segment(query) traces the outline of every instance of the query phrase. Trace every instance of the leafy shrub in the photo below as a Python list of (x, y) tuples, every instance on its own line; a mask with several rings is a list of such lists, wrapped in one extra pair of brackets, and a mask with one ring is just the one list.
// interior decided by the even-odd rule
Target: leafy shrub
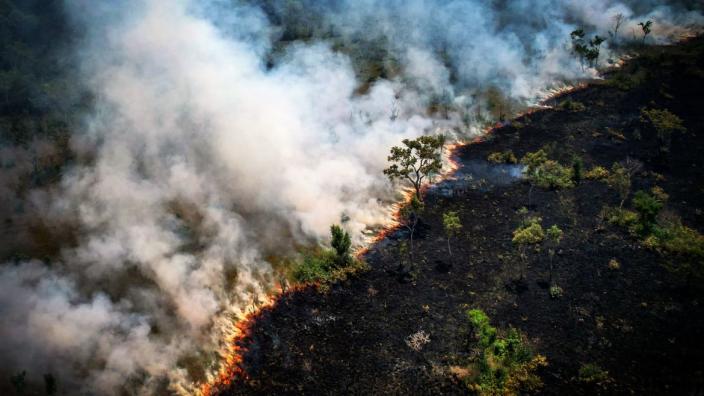
[(586, 179), (595, 180), (599, 180), (606, 179), (609, 175), (609, 170), (601, 166), (596, 166), (590, 170), (585, 173), (584, 176)]
[(611, 270), (618, 270), (620, 269), (620, 265), (619, 261), (615, 258), (611, 258), (608, 264), (608, 268)]
[(490, 154), (486, 159), (490, 162), (500, 164), (504, 163), (507, 164), (516, 164), (518, 161), (515, 155), (512, 150), (508, 150), (503, 152), (494, 152)]
[(336, 266), (337, 256), (335, 252), (330, 250), (318, 250), (304, 253), (303, 257), (300, 263), (294, 267), (293, 274), (294, 279), (299, 282), (306, 283), (325, 281), (331, 280), (332, 271)]
[(638, 219), (638, 215), (636, 212), (621, 208), (613, 207), (604, 207), (601, 214), (602, 218), (610, 224), (625, 227), (630, 227), (637, 223)]
[(680, 218), (674, 218), (664, 224), (653, 227), (653, 234), (649, 235), (644, 241), (644, 245), (649, 248), (657, 251), (666, 256), (665, 267), (670, 271), (681, 276), (689, 281), (694, 280), (700, 281), (704, 279), (704, 236), (695, 230), (682, 224)]
[(550, 297), (554, 299), (557, 299), (562, 297), (564, 293), (563, 289), (559, 286), (555, 285), (551, 286), (550, 285), (549, 291)]
[(351, 245), (351, 239), (349, 233), (343, 230), (340, 226), (333, 224), (330, 228), (332, 240), (331, 241), (331, 246), (335, 251), (337, 256), (336, 259), (336, 264), (339, 266), (343, 266), (349, 263), (351, 258), (349, 253)]
[(488, 395), (495, 395), (518, 394), (521, 390), (532, 391), (539, 389), (542, 385), (541, 378), (534, 373), (538, 368), (548, 365), (544, 356), (534, 355), (526, 344), (522, 335), (515, 328), (510, 328), (504, 336), (497, 335), (497, 330), (491, 326), (489, 319), (483, 311), (477, 309), (467, 310), (467, 316), (479, 341), (479, 359), (474, 365), (474, 375), (466, 379), (468, 387), (479, 394)]
[(582, 180), (583, 176), (583, 170), (584, 166), (583, 162), (581, 158), (577, 156), (575, 156), (572, 161), (572, 179), (575, 183), (579, 183)]
[(592, 363), (588, 363), (586, 364), (582, 364), (580, 368), (578, 373), (578, 377), (581, 382), (592, 384), (604, 384), (610, 381), (610, 377), (608, 371), (603, 370), (600, 366)]
[(521, 224), (517, 229), (513, 231), (512, 243), (520, 245), (535, 244), (543, 241), (545, 237), (545, 233), (543, 228), (540, 223), (542, 219), (538, 217), (531, 217), (521, 223)]
[(655, 224), (657, 216), (663, 206), (663, 203), (655, 197), (649, 194), (641, 190), (636, 192), (633, 199), (633, 205), (639, 215), (639, 220), (641, 228), (640, 232), (650, 232)]
[[(304, 250), (299, 260), (292, 268), (290, 274), (294, 281), (302, 283), (315, 283), (327, 288), (326, 284), (346, 279), (350, 275), (356, 272), (366, 270), (367, 266), (365, 262), (351, 256), (352, 255), (340, 256), (340, 252), (335, 249), (317, 248)], [(341, 261), (341, 257), (345, 257), (345, 261)]]
[(574, 183), (572, 177), (572, 173), (570, 169), (561, 165), (557, 162), (552, 160), (546, 160), (541, 166), (534, 179), (536, 185), (542, 188), (549, 188), (553, 189), (566, 188), (574, 187)]
[(567, 99), (559, 104), (558, 107), (561, 110), (573, 112), (578, 112), (586, 110), (586, 106), (583, 103), (569, 99)]
[(666, 137), (670, 135), (674, 132), (685, 132), (688, 130), (684, 127), (682, 119), (677, 116), (666, 109), (645, 109), (645, 108), (641, 110), (640, 121), (651, 124), (654, 128), (659, 137)]

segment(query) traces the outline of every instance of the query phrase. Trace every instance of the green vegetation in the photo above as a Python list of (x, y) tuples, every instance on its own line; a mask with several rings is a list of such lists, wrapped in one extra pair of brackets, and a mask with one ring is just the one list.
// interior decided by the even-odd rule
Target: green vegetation
[(525, 173), (530, 184), (529, 195), (529, 206), (532, 205), (532, 188), (536, 186), (547, 189), (561, 189), (575, 187), (573, 169), (563, 166), (557, 162), (548, 158), (547, 149), (544, 147), (536, 151), (527, 153), (521, 160), (520, 163), (526, 166)]
[(391, 148), (391, 155), (387, 158), (392, 164), (383, 171), (392, 182), (399, 179), (410, 182), (415, 190), (416, 197), (422, 202), (421, 189), (424, 180), (431, 177), (435, 174), (439, 173), (442, 167), (441, 156), (441, 152), (445, 139), (443, 135), (431, 136), (426, 135), (413, 139), (404, 139), (402, 142), (405, 147), (399, 147), (395, 146)]
[(409, 249), (409, 255), (410, 263), (414, 264), (414, 236), (417, 225), (419, 221), (419, 216), (424, 209), (424, 204), (414, 195), (409, 203), (401, 208), (399, 215), (399, 223), (409, 231), (409, 240), (410, 244)]
[(518, 330), (511, 328), (503, 334), (499, 333), (490, 323), (489, 319), (485, 313), (478, 309), (467, 310), (467, 317), (474, 331), (474, 335), (478, 342), (478, 352), (479, 358), (472, 368), (472, 375), (465, 379), (469, 389), (481, 395), (516, 395), (524, 391), (536, 391), (542, 387), (542, 381), (535, 371), (541, 367), (547, 366), (547, 361), (543, 355), (534, 355)]
[(619, 205), (619, 209), (621, 209), (625, 201), (630, 194), (632, 176), (642, 168), (642, 164), (634, 160), (628, 159), (620, 163), (614, 163), (612, 167), (611, 171), (606, 179), (607, 184), (613, 189), (617, 191), (621, 199)]
[(611, 270), (618, 270), (621, 268), (621, 264), (620, 263), (617, 259), (613, 258), (610, 261), (609, 259), (608, 268)]
[(519, 254), (522, 264), (520, 270), (520, 280), (524, 279), (525, 275), (525, 268), (527, 265), (527, 250), (529, 246), (540, 244), (545, 238), (545, 232), (541, 225), (542, 218), (538, 217), (528, 217), (527, 219), (523, 220), (516, 230), (513, 231), (512, 243), (519, 248)]
[(593, 384), (603, 386), (611, 381), (608, 371), (603, 370), (601, 367), (596, 364), (590, 363), (581, 365), (578, 373), (578, 377), (579, 381), (589, 384)]
[(645, 234), (651, 233), (656, 223), (657, 216), (665, 203), (662, 202), (654, 196), (649, 194), (641, 190), (636, 192), (632, 201), (633, 206), (639, 214), (639, 226), (638, 233)]
[(512, 150), (508, 150), (503, 152), (494, 152), (489, 155), (487, 159), (490, 162), (500, 164), (516, 164), (518, 161), (515, 155)]
[(551, 298), (554, 299), (558, 299), (562, 297), (564, 293), (563, 289), (559, 286), (555, 285), (551, 285), (549, 289), (549, 293)]
[(551, 285), (553, 280), (554, 258), (557, 248), (562, 240), (563, 232), (557, 225), (553, 225), (547, 229), (547, 239), (546, 239), (548, 251), (549, 259), (549, 278)]
[(302, 258), (292, 267), (291, 274), (294, 281), (302, 283), (328, 283), (346, 279), (348, 275), (366, 268), (366, 264), (362, 261), (355, 258), (350, 255), (350, 248), (351, 244), (350, 235), (337, 225), (332, 225), (330, 229), (331, 231), (331, 243), (332, 249), (327, 249), (319, 247), (302, 251)]
[[(687, 280), (704, 280), (704, 236), (697, 231), (682, 224), (681, 219), (673, 214), (660, 215), (664, 208), (669, 195), (660, 187), (656, 186), (648, 192), (641, 190), (635, 193), (631, 203), (635, 211), (619, 208), (604, 207), (601, 215), (611, 224), (617, 225), (628, 229), (631, 234), (641, 239), (644, 246), (661, 254), (665, 260), (664, 264), (667, 269)], [(609, 263), (610, 269), (613, 264)]]
[(351, 258), (350, 254), (351, 240), (349, 233), (345, 232), (340, 226), (333, 224), (330, 229), (332, 238), (331, 243), (332, 248), (336, 251), (336, 255), (335, 259), (337, 266), (343, 266), (349, 263)]
[(551, 160), (547, 160), (541, 165), (533, 175), (531, 179), (538, 187), (549, 189), (558, 189), (574, 187), (574, 184), (571, 170), (567, 167), (560, 165), (557, 161)]
[(452, 237), (458, 235), (462, 227), (462, 225), (457, 212), (455, 211), (449, 211), (443, 214), (443, 227), (446, 235), (448, 251), (449, 255), (452, 256), (451, 245), (451, 241)]
[(584, 178), (592, 180), (601, 180), (607, 178), (609, 175), (609, 170), (601, 166), (597, 166), (584, 173)]
[(647, 109), (643, 108), (641, 112), (640, 120), (652, 126), (655, 130), (658, 141), (660, 144), (660, 150), (664, 152), (668, 152), (671, 145), (672, 134), (675, 132), (680, 132), (684, 133), (688, 131), (684, 126), (682, 120), (676, 115), (665, 109)]
[(585, 39), (586, 35), (583, 29), (578, 29), (573, 31), (570, 35), (572, 42), (573, 53), (579, 58), (581, 66), (584, 69), (585, 60), (590, 67), (596, 67), (600, 53), (600, 45), (606, 40), (598, 35), (596, 35), (588, 41)]
[(583, 173), (584, 165), (582, 159), (578, 156), (574, 156), (572, 162), (572, 179), (575, 184), (579, 184), (583, 177)]
[(569, 99), (566, 100), (561, 102), (560, 103), (557, 107), (558, 109), (571, 112), (580, 112), (586, 110), (586, 106), (583, 103)]

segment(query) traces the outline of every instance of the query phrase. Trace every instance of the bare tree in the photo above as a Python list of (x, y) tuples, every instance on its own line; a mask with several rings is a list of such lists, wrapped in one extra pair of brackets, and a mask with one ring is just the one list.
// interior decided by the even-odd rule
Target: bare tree
[(625, 19), (625, 16), (621, 13), (619, 13), (613, 16), (614, 23), (614, 27), (613, 30), (609, 32), (613, 42), (617, 42), (618, 40), (618, 32), (623, 23)]

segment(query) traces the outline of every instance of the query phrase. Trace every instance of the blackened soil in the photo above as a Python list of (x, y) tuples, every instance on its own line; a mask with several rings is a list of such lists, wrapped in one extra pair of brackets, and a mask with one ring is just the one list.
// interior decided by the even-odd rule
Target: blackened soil
[[(416, 241), (417, 263), (409, 276), (399, 276), (399, 240), (386, 239), (371, 249), (366, 258), (372, 269), (323, 293), (311, 288), (284, 296), (273, 309), (261, 313), (243, 344), (248, 350), (243, 360), (247, 378), (238, 378), (221, 394), (463, 394), (469, 392), (450, 367), (470, 363), (474, 344), (463, 311), (475, 307), (484, 309), (497, 327), (515, 326), (528, 336), (535, 350), (546, 356), (550, 365), (541, 372), (545, 394), (702, 394), (704, 362), (704, 302), (701, 287), (664, 270), (662, 256), (645, 248), (622, 228), (597, 223), (603, 205), (618, 205), (618, 196), (601, 181), (584, 181), (575, 188), (559, 192), (534, 189), (531, 210), (542, 215), (544, 225), (558, 224), (566, 234), (555, 260), (555, 283), (564, 289), (563, 297), (552, 300), (548, 291), (548, 260), (545, 252), (532, 252), (525, 282), (518, 284), (519, 258), (510, 240), (519, 219), (516, 210), (528, 204), (528, 185), (520, 181), (486, 188), (457, 189), (450, 194), (429, 193), (424, 221), (429, 227), (423, 238)], [(518, 157), (554, 142), (553, 156), (568, 164), (574, 154), (581, 156), (587, 169), (597, 165), (606, 167), (629, 156), (644, 162), (644, 169), (634, 180), (633, 191), (658, 185), (670, 194), (668, 210), (682, 217), (684, 224), (704, 232), (704, 98), (704, 41), (700, 38), (672, 47), (649, 48), (616, 74), (645, 76), (643, 83), (627, 91), (600, 81), (556, 101), (571, 99), (585, 104), (585, 111), (544, 110), (522, 117), (511, 125), (495, 130), (487, 141), (462, 148), (457, 154), (460, 162), (481, 161), (491, 152), (511, 149)], [(674, 135), (669, 156), (661, 153), (654, 131), (638, 119), (642, 107), (666, 108), (682, 118), (689, 133)], [(442, 212), (457, 209), (463, 224), (463, 234), (453, 242), (453, 257), (449, 257), (441, 225)], [(595, 363), (607, 370), (614, 381), (601, 387), (586, 385), (576, 378), (582, 363)], [(422, 329), (431, 339), (420, 351), (411, 350), (404, 339)], [(620, 270), (608, 269), (611, 258), (619, 261)]]

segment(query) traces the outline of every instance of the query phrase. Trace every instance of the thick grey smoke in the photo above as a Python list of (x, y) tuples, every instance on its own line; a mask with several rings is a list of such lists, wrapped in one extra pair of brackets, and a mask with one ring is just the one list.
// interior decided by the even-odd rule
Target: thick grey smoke
[[(86, 115), (83, 129), (76, 131), (72, 145), (84, 158), (52, 189), (35, 192), (29, 206), (47, 222), (76, 236), (50, 263), (32, 260), (0, 267), (1, 354), (5, 371), (55, 372), (70, 393), (194, 393), (199, 379), (216, 369), (221, 327), (267, 293), (276, 280), (270, 258), (293, 254), (295, 245), (324, 240), (330, 224), (348, 218), (345, 226), (361, 244), (363, 229), (385, 222), (394, 192), (382, 175), (388, 149), (404, 138), (451, 128), (462, 133), (476, 133), (477, 125), (460, 123), (460, 112), (472, 105), (472, 91), (494, 85), (516, 100), (527, 101), (552, 83), (585, 75), (566, 44), (569, 32), (579, 25), (600, 32), (611, 27), (611, 15), (620, 12), (630, 18), (626, 31), (639, 20), (652, 17), (656, 21), (655, 40), (666, 40), (683, 25), (702, 22), (701, 13), (655, 2), (637, 7), (609, 1), (507, 1), (493, 7), (479, 1), (343, 1), (301, 10), (317, 17), (310, 39), (275, 47), (287, 27), (269, 19), (288, 15), (279, 3), (261, 8), (253, 2), (138, 0), (114, 3), (73, 0), (65, 5), (86, 38), (77, 55), (86, 84), (97, 100), (94, 112)], [(361, 37), (370, 42), (383, 42), (402, 70), (396, 75), (380, 79), (361, 95), (354, 62), (365, 55), (336, 53), (332, 36), (346, 42)], [(439, 95), (447, 98), (452, 108), (448, 117), (428, 116), (427, 106)]]

